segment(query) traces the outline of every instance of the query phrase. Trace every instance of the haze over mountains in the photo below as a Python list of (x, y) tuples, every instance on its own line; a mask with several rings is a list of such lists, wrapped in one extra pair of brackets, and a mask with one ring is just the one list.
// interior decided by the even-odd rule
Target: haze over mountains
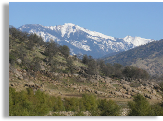
[(159, 75), (163, 74), (163, 48), (162, 50), (163, 44), (163, 39), (161, 40), (152, 42), (145, 45), (140, 46), (130, 50), (123, 52), (111, 57), (107, 57), (104, 59), (107, 64), (107, 62), (112, 63), (118, 63), (124, 65), (124, 66), (129, 65), (135, 66), (146, 70), (152, 75)]
[(18, 28), (22, 31), (25, 31), (29, 33), (35, 33), (43, 38), (44, 41), (48, 41), (51, 39), (61, 45), (66, 45), (70, 48), (71, 52), (71, 54), (85, 54), (90, 55), (95, 58), (99, 58), (104, 56), (107, 54), (111, 54), (117, 52), (125, 51), (136, 47), (142, 45), (146, 44), (155, 40), (150, 39), (147, 39), (139, 37), (135, 37), (127, 36), (124, 38), (117, 38), (105, 35), (101, 33), (89, 30), (74, 24), (70, 23), (65, 23), (64, 25), (50, 26), (44, 26), (37, 24), (27, 24), (20, 27)]

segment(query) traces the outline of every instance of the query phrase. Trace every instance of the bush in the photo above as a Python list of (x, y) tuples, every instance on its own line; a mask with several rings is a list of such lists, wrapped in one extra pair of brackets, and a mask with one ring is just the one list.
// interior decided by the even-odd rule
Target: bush
[(54, 103), (53, 111), (64, 111), (65, 109), (65, 108), (61, 99), (61, 97), (57, 97), (55, 102)]
[(59, 47), (61, 53), (62, 53), (67, 59), (70, 54), (70, 50), (68, 46), (64, 45)]
[(86, 111), (92, 111), (96, 110), (98, 105), (97, 102), (96, 97), (93, 95), (83, 94), (82, 97), (82, 102), (84, 106)]
[(131, 110), (130, 111), (128, 115), (131, 116), (150, 116), (151, 107), (149, 103), (145, 97), (139, 94), (135, 96), (132, 102), (128, 102), (128, 105)]
[(9, 90), (9, 115), (12, 116), (41, 116), (46, 115), (51, 108), (51, 107), (48, 106), (49, 97), (39, 90), (35, 92), (35, 96), (33, 90), (30, 88), (27, 89), (27, 91), (15, 92), (15, 89), (14, 89), (10, 87)]
[(78, 98), (64, 98), (64, 102), (65, 110), (68, 111), (75, 111), (79, 110), (79, 102)]
[(126, 66), (123, 70), (123, 72), (122, 72), (125, 77), (137, 79), (148, 79), (149, 77), (149, 76), (148, 72), (142, 69), (136, 67), (130, 66)]
[(67, 61), (67, 65), (68, 69), (69, 70), (71, 74), (73, 74), (75, 70), (74, 69), (73, 60), (70, 58), (69, 58), (65, 61)]
[(107, 101), (105, 98), (104, 100), (100, 100), (99, 108), (101, 112), (100, 113), (101, 116), (119, 116), (120, 112), (120, 108), (115, 102), (111, 100)]

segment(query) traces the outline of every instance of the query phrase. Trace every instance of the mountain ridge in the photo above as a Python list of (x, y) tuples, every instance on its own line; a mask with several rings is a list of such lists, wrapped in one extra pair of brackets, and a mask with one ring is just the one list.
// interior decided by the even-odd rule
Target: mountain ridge
[(163, 52), (162, 48), (163, 44), (163, 38), (162, 40), (156, 41), (154, 41), (145, 45), (140, 46), (118, 54), (107, 58), (106, 56), (105, 59), (104, 59), (107, 64), (107, 62), (112, 63), (118, 63), (123, 65), (124, 66), (128, 66), (130, 65), (138, 67), (146, 70), (152, 75), (159, 75), (163, 74), (163, 56)]
[(89, 30), (74, 24), (70, 23), (65, 23), (64, 25), (48, 26), (43, 26), (39, 24), (27, 24), (22, 26), (18, 28), (19, 30), (28, 32), (29, 33), (35, 33), (43, 38), (44, 41), (48, 41), (51, 39), (59, 44), (63, 45), (67, 45), (70, 49), (71, 50), (71, 54), (85, 54), (90, 55), (95, 58), (99, 58), (106, 55), (107, 54), (115, 52), (124, 51), (131, 49), (138, 46), (143, 45), (150, 42), (155, 41), (151, 39), (147, 39), (139, 37), (135, 37), (127, 36), (124, 38), (117, 38), (105, 35), (101, 33), (95, 31), (91, 31)]

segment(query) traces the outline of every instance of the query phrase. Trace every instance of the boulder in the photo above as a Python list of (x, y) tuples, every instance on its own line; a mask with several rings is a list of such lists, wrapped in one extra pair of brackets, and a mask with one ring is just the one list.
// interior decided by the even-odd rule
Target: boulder
[(14, 71), (15, 75), (18, 79), (23, 80), (22, 72), (20, 72), (16, 69), (14, 69)]
[(151, 94), (152, 94), (156, 95), (156, 91), (153, 89), (152, 88)]
[(146, 88), (145, 86), (145, 90), (149, 92), (152, 92), (151, 88), (147, 86)]
[(98, 83), (98, 81), (94, 79), (93, 79), (88, 80), (92, 83)]
[(122, 93), (120, 92), (115, 91), (114, 94), (117, 96), (122, 96)]
[(132, 88), (128, 85), (127, 84), (123, 84), (123, 88), (127, 90), (128, 91), (132, 91)]
[(105, 96), (104, 95), (107, 93), (103, 93), (105, 92), (95, 90), (94, 92), (99, 95)]
[(160, 86), (158, 84), (154, 84), (153, 87), (156, 89), (160, 89)]
[(104, 81), (105, 79), (105, 83), (111, 83), (112, 81), (112, 79), (108, 77), (105, 77)]
[(131, 95), (123, 94), (123, 98), (131, 98)]
[(122, 88), (119, 90), (119, 92), (124, 93), (126, 92), (126, 90)]
[(80, 75), (78, 74), (73, 74), (74, 77), (78, 77)]
[(22, 63), (22, 60), (21, 59), (17, 59), (17, 63), (20, 64)]
[(64, 74), (64, 78), (65, 76), (67, 79), (68, 75), (69, 74)]
[(40, 65), (41, 69), (39, 70), (45, 70), (45, 67), (42, 65)]

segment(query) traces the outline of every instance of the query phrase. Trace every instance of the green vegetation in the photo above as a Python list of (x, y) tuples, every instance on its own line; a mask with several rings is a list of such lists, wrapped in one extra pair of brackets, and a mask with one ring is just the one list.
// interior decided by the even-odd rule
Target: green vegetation
[(128, 102), (128, 105), (131, 110), (130, 111), (128, 115), (131, 116), (162, 116), (163, 114), (163, 104), (160, 104), (150, 105), (146, 98), (139, 94), (136, 96), (135, 96), (133, 101), (132, 102)]
[(46, 115), (51, 111), (57, 112), (62, 111), (72, 111), (76, 112), (75, 116), (81, 116), (85, 115), (80, 111), (88, 111), (90, 112), (92, 116), (115, 116), (119, 115), (120, 108), (114, 101), (110, 100), (109, 101), (105, 100), (99, 100), (93, 95), (84, 94), (83, 93), (82, 98), (67, 98), (61, 99), (61, 97), (50, 96), (39, 90), (38, 89), (35, 93), (31, 88), (27, 88), (27, 91), (16, 92), (15, 89), (10, 87), (9, 90), (9, 115), (12, 116), (42, 116)]
[(101, 116), (118, 116), (120, 113), (120, 108), (115, 102), (111, 100), (107, 101), (105, 98), (104, 100), (100, 100), (99, 104), (99, 108), (101, 112), (100, 113)]
[[(59, 45), (51, 39), (49, 42), (44, 42), (41, 37), (39, 37), (35, 34), (28, 34), (20, 31), (12, 27), (9, 29), (10, 33), (9, 40), (10, 40), (9, 63), (13, 66), (17, 65), (24, 69), (29, 73), (32, 71), (36, 72), (41, 70), (41, 64), (45, 65), (50, 68), (46, 68), (52, 72), (56, 72), (69, 73), (73, 74), (74, 73), (78, 73), (75, 69), (75, 62), (79, 63), (78, 64), (78, 65), (82, 65), (88, 69), (84, 72), (90, 75), (94, 75), (99, 74), (102, 76), (107, 76), (113, 78), (117, 78), (119, 79), (123, 77), (138, 79), (140, 78), (143, 79), (147, 79), (149, 78), (149, 74), (144, 70), (136, 67), (128, 66), (125, 67), (121, 65), (116, 63), (112, 65), (112, 64), (107, 63), (106, 65), (103, 60), (96, 60), (92, 58), (92, 56), (83, 55), (79, 60), (76, 56), (70, 57), (70, 49), (65, 45)], [(17, 59), (19, 59), (23, 62), (21, 64), (17, 63)]]
[[(9, 30), (9, 43), (10, 41), (9, 50), (9, 59), (10, 67), (15, 68), (21, 71), (17, 71), (19, 76), (19, 72), (23, 72), (23, 76), (34, 77), (36, 82), (43, 81), (40, 83), (45, 84), (46, 88), (54, 89), (58, 91), (65, 91), (74, 92), (74, 89), (68, 87), (77, 84), (83, 86), (91, 87), (92, 84), (89, 80), (92, 75), (98, 75), (110, 77), (114, 80), (121, 80), (121, 78), (144, 79), (150, 78), (149, 74), (144, 70), (137, 67), (129, 66), (123, 66), (117, 63), (113, 64), (107, 63), (107, 64), (102, 60), (95, 60), (90, 56), (84, 55), (79, 57), (70, 55), (70, 49), (65, 45), (62, 46), (53, 41), (45, 42), (40, 37), (35, 34), (30, 34), (22, 32), (12, 27)], [(38, 89), (35, 92), (33, 89), (29, 88), (25, 91), (16, 92), (14, 88), (9, 88), (9, 116), (40, 116), (47, 115), (51, 112), (58, 112), (51, 115), (64, 115), (58, 113), (61, 111), (74, 111), (76, 116), (81, 116), (85, 115), (82, 111), (88, 111), (93, 116), (116, 116), (120, 115), (121, 106), (116, 105), (118, 104), (111, 100), (101, 99), (97, 99), (96, 95), (83, 94), (81, 98), (64, 98), (52, 96), (46, 94)], [(146, 99), (143, 96), (139, 95), (134, 98), (133, 102), (129, 102), (128, 105), (131, 110), (129, 115), (163, 115), (163, 104), (150, 105)], [(99, 90), (102, 91), (110, 88), (105, 86), (106, 83), (100, 80), (99, 84), (103, 85)], [(140, 85), (136, 81), (130, 84), (132, 87), (136, 87)], [(117, 83), (112, 85), (117, 89), (120, 87)], [(14, 77), (14, 73), (11, 68), (10, 73)], [(159, 83), (162, 90), (163, 90), (163, 83)], [(63, 75), (62, 78), (59, 78), (60, 75)], [(24, 80), (16, 78), (23, 82)], [(159, 80), (162, 80), (161, 76)]]

